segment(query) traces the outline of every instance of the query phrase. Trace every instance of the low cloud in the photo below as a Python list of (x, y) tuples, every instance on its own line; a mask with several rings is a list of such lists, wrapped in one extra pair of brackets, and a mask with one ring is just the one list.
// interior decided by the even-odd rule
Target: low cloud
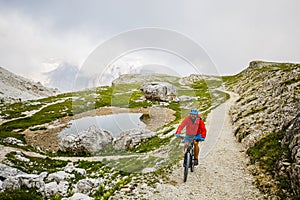
[(51, 29), (48, 28), (47, 23), (42, 26), (35, 23), (37, 19), (32, 19), (27, 16), (17, 12), (9, 13), (2, 13), (0, 15), (0, 43), (1, 65), (13, 72), (36, 80), (42, 81), (41, 73), (53, 70), (53, 68), (61, 63), (67, 62), (73, 65), (80, 66), (80, 65), (96, 45), (89, 36), (80, 31), (68, 32), (62, 32)]

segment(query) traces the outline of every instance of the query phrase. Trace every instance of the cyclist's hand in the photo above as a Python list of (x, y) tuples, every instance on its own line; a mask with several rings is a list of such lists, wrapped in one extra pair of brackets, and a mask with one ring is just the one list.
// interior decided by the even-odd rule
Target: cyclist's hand
[(205, 138), (202, 138), (201, 136), (200, 141), (205, 141)]
[(174, 135), (178, 138), (180, 137), (180, 134), (178, 134)]
[(199, 134), (195, 136), (194, 135), (194, 140), (199, 141), (201, 140), (201, 135)]

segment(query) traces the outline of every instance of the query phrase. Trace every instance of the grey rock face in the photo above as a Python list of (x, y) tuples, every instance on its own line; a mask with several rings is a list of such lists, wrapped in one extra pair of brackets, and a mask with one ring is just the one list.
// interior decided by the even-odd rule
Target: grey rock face
[(295, 192), (300, 193), (300, 152), (299, 148), (300, 144), (299, 116), (300, 110), (300, 64), (294, 64), (270, 63), (255, 61), (250, 63), (251, 66), (238, 75), (238, 80), (228, 88), (241, 95), (239, 99), (236, 104), (231, 110), (233, 124), (235, 128), (235, 134), (239, 141), (244, 145), (246, 149), (252, 146), (266, 135), (278, 132), (282, 130), (286, 132), (282, 143), (289, 146), (293, 162), (288, 165), (286, 163), (278, 166), (286, 165), (289, 172), (292, 186)]
[(145, 98), (148, 99), (162, 101), (172, 101), (177, 95), (177, 91), (176, 87), (169, 83), (165, 82), (147, 82), (142, 85), (140, 89), (144, 94)]
[(300, 194), (300, 114), (298, 114), (291, 122), (288, 126), (287, 129), (286, 135), (283, 141), (283, 144), (288, 144), (291, 151), (291, 155), (293, 163), (292, 163), (290, 169), (289, 167), (289, 172), (291, 179), (292, 187), (295, 193)]
[(131, 149), (133, 148), (138, 144), (143, 141), (156, 135), (156, 133), (151, 131), (147, 129), (131, 129), (123, 132), (117, 137), (113, 143), (114, 148), (117, 149)]
[(75, 154), (86, 153), (93, 153), (101, 151), (107, 144), (111, 144), (113, 139), (113, 137), (111, 133), (105, 130), (103, 130), (99, 129), (94, 126), (93, 126), (82, 132), (77, 135), (68, 135), (64, 137), (60, 140), (59, 146), (61, 151), (66, 152), (70, 152)]

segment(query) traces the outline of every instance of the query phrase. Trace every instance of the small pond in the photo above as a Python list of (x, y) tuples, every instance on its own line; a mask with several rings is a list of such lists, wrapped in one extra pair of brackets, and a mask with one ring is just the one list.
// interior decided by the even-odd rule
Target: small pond
[(140, 113), (118, 113), (120, 114), (115, 114), (98, 116), (94, 116), (84, 117), (79, 119), (73, 120), (70, 121), (71, 126), (63, 130), (59, 133), (59, 136), (62, 137), (69, 134), (78, 134), (84, 130), (92, 126), (95, 126), (100, 129), (108, 130), (108, 131), (112, 132), (113, 136), (115, 137), (119, 135), (122, 131), (134, 128), (143, 127), (147, 126), (139, 119), (143, 115)]

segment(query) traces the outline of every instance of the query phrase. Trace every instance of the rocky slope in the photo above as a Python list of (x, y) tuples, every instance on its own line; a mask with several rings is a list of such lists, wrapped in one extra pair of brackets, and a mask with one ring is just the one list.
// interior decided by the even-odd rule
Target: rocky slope
[(58, 93), (58, 90), (45, 87), (39, 82), (36, 83), (30, 80), (23, 77), (17, 75), (1, 67), (0, 68), (0, 99), (2, 102), (13, 101), (21, 101), (40, 98), (54, 95)]
[[(288, 149), (287, 153), (283, 153), (275, 163), (274, 169), (271, 173), (272, 177), (277, 177), (273, 174), (280, 174), (289, 179), (290, 179), (290, 187), (292, 187), (292, 193), (299, 194), (300, 190), (299, 182), (300, 170), (300, 135), (299, 128), (300, 98), (300, 64), (278, 63), (255, 61), (250, 63), (249, 67), (237, 75), (232, 77), (228, 77), (227, 88), (239, 94), (240, 97), (231, 111), (233, 123), (235, 128), (235, 135), (237, 138), (252, 155), (258, 154), (258, 144), (263, 146), (262, 142), (267, 148), (263, 151), (261, 151), (264, 155), (262, 160), (268, 160), (267, 153), (270, 153), (269, 157), (275, 157), (271, 154), (270, 143), (268, 148), (267, 141), (273, 137), (278, 136), (278, 145), (283, 152), (286, 145)], [(268, 183), (278, 188), (277, 182), (270, 183), (270, 180)], [(257, 163), (259, 157), (252, 161)], [(268, 192), (272, 192), (272, 189)]]

